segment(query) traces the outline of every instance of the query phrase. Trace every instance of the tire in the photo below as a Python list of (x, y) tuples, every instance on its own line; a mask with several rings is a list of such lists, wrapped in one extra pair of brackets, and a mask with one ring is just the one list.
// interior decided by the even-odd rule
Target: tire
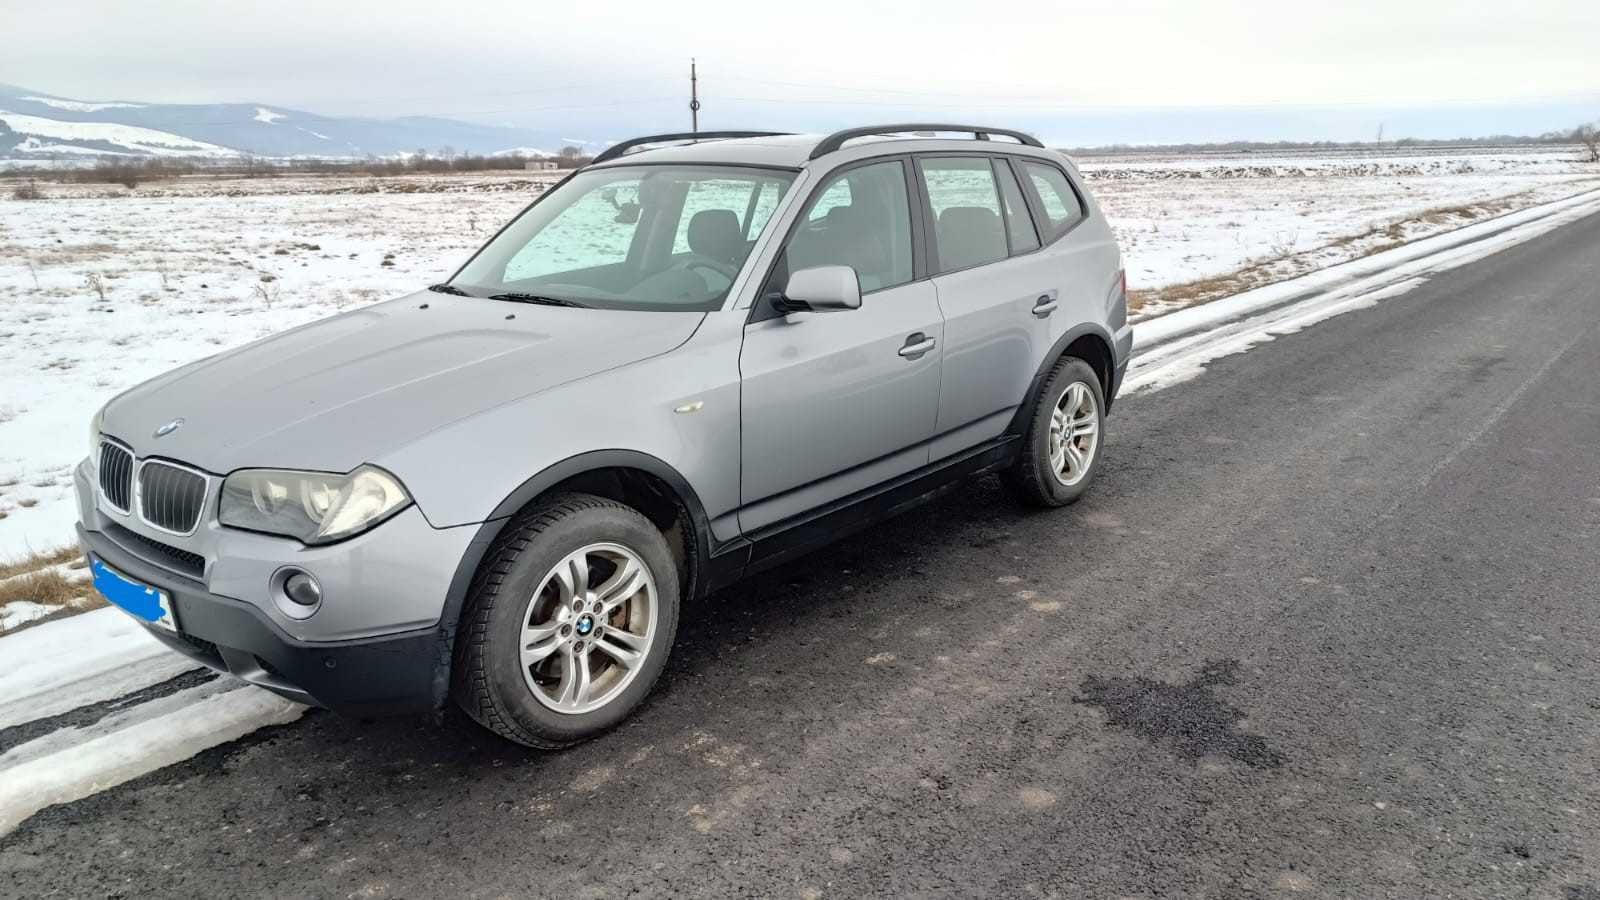
[[(645, 698), (664, 669), (676, 632), (680, 601), (677, 568), (665, 538), (641, 513), (620, 503), (588, 494), (563, 494), (518, 515), (497, 538), (475, 576), (463, 614), (453, 666), (452, 696), (459, 707), (477, 723), (516, 743), (539, 749), (560, 749), (597, 736), (621, 722)], [(581, 571), (572, 561), (582, 558)]]
[[(1009, 469), (1002, 472), (1002, 479), (1022, 503), (1040, 507), (1059, 507), (1074, 503), (1086, 493), (1094, 479), (1103, 447), (1105, 401), (1099, 379), (1089, 363), (1074, 357), (1063, 357), (1048, 374), (1037, 399), (1017, 458)], [(1067, 404), (1071, 406), (1075, 427), (1070, 446), (1078, 451), (1075, 456), (1063, 449), (1060, 466), (1053, 457), (1053, 428), (1057, 411)]]

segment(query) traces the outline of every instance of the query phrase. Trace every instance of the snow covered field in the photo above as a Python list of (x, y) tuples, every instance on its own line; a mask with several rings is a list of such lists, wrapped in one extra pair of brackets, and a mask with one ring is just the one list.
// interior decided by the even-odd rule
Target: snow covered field
[[(313, 319), (420, 288), (445, 276), (552, 178), (522, 174), (417, 177), (403, 179), (304, 176), (256, 179), (185, 178), (142, 186), (134, 192), (106, 185), (42, 184), (45, 200), (11, 201), (9, 182), (0, 196), (0, 562), (63, 545), (72, 539), (71, 469), (87, 450), (89, 416), (108, 397), (166, 369)], [(1132, 288), (1144, 296), (1147, 314), (1321, 268), (1393, 245), (1600, 185), (1600, 169), (1578, 163), (1572, 150), (1518, 150), (1397, 155), (1347, 154), (1173, 158), (1145, 155), (1085, 158), (1079, 163), (1123, 241)], [(1243, 271), (1253, 274), (1188, 290), (1181, 285)]]
[[(291, 723), (305, 708), (232, 678), (215, 675), (168, 651), (130, 618), (116, 609), (100, 609), (0, 636), (7, 666), (0, 667), (0, 837), (43, 807), (84, 797), (264, 728)], [(1136, 396), (1199, 376), (1208, 362), (1326, 319), (1379, 304), (1410, 291), (1437, 274), (1600, 211), (1600, 186), (1578, 196), (1503, 216), (1340, 264), (1310, 275), (1136, 324), (1137, 354), (1124, 392)], [(70, 574), (72, 563), (56, 563)]]

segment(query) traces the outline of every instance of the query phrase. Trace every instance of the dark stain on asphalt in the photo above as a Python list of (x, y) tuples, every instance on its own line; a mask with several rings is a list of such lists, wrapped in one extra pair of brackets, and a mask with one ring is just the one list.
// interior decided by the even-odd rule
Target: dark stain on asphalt
[(1222, 755), (1255, 769), (1272, 769), (1283, 765), (1283, 755), (1270, 748), (1264, 738), (1238, 731), (1237, 722), (1245, 715), (1213, 694), (1216, 687), (1236, 684), (1239, 663), (1235, 660), (1209, 662), (1186, 684), (1174, 685), (1146, 678), (1101, 677), (1087, 676), (1073, 702), (1098, 707), (1105, 713), (1108, 725), (1167, 747), (1192, 762), (1208, 755)]
[(1468, 369), (1467, 377), (1473, 384), (1484, 384), (1488, 382), (1498, 368), (1506, 362), (1505, 357), (1489, 355), (1474, 355), (1463, 361), (1462, 365)]
[(1565, 900), (1600, 900), (1600, 888), (1593, 885), (1571, 885), (1565, 889)]

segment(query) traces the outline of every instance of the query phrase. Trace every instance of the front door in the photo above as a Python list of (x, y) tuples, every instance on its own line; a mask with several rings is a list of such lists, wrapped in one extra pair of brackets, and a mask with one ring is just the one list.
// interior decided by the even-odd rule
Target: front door
[[(938, 412), (944, 325), (934, 287), (927, 280), (915, 281), (911, 201), (904, 162), (892, 159), (849, 168), (820, 185), (790, 237), (746, 331), (741, 354), (741, 528), (749, 534), (926, 465)], [(821, 313), (770, 315), (765, 293), (786, 285), (788, 272), (823, 265), (848, 265), (855, 269), (864, 294), (860, 309)]]

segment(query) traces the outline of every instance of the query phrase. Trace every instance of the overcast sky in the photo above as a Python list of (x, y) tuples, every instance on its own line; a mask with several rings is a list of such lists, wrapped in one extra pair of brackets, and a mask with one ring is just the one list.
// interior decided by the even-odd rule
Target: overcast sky
[(1159, 120), (1180, 131), (1205, 123), (1286, 129), (1295, 137), (1347, 137), (1318, 131), (1366, 130), (1393, 116), (1467, 134), (1557, 127), (1568, 116), (1600, 117), (1600, 1), (1566, 0), (1482, 3), (1458, 0), (1327, 0), (1319, 2), (1116, 0), (1104, 3), (867, 2), (572, 2), (559, 4), (504, 0), (440, 2), (157, 0), (141, 3), (86, 0), (0, 0), (7, 39), (0, 60), (0, 81), (77, 99), (176, 102), (251, 101), (332, 114), (440, 114), (485, 121), (585, 130), (683, 125), (688, 58), (699, 57), (707, 126), (769, 125), (982, 114), (986, 120), (1041, 122)]

